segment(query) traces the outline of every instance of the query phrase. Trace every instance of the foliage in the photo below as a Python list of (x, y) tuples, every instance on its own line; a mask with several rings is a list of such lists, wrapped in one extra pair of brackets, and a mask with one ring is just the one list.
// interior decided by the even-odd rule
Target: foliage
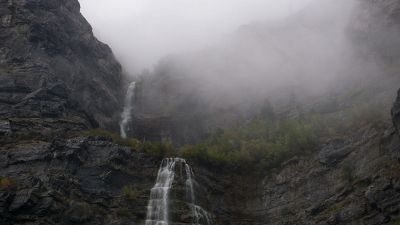
[(0, 189), (12, 189), (16, 187), (16, 181), (11, 178), (5, 177), (0, 177)]
[(171, 142), (160, 143), (158, 142), (142, 142), (139, 148), (140, 151), (148, 154), (152, 156), (165, 158), (166, 157), (172, 157), (176, 156), (174, 148)]
[[(300, 112), (300, 115), (294, 118), (276, 115), (268, 104), (263, 110), (262, 109), (260, 115), (245, 124), (230, 129), (220, 130), (206, 140), (199, 144), (183, 146), (178, 152), (181, 157), (187, 158), (216, 166), (221, 166), (228, 167), (232, 169), (238, 169), (243, 172), (252, 171), (263, 171), (278, 167), (284, 162), (295, 156), (306, 156), (314, 152), (323, 141), (328, 138), (344, 135), (367, 124), (372, 124), (381, 122), (385, 120), (384, 107), (379, 104), (372, 104), (368, 102), (354, 100), (352, 105), (340, 109), (332, 113)], [(352, 179), (353, 174), (350, 174), (350, 169), (345, 168), (342, 175), (344, 179)]]
[(317, 146), (316, 139), (310, 126), (306, 123), (299, 121), (287, 119), (288, 120), (272, 120), (264, 118), (256, 118), (245, 126), (233, 129), (229, 129), (218, 133), (202, 143), (194, 146), (184, 146), (179, 152), (182, 157), (200, 160), (218, 166), (220, 165), (243, 170), (256, 168), (261, 169), (269, 169), (277, 167), (286, 160), (298, 154), (306, 154), (312, 152)]
[(137, 189), (133, 186), (129, 185), (122, 187), (122, 194), (125, 199), (130, 200), (135, 200), (139, 195)]

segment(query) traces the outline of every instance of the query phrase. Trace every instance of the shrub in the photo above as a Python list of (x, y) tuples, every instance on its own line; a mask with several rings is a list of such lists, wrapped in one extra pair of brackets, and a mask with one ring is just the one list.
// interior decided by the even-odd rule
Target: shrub
[(0, 177), (0, 189), (12, 189), (16, 187), (16, 181), (14, 179), (6, 177)]
[(292, 120), (272, 120), (268, 118), (257, 117), (245, 126), (221, 131), (211, 137), (200, 144), (183, 146), (179, 151), (179, 156), (209, 163), (215, 166), (222, 166), (237, 169), (243, 172), (252, 171), (255, 169), (262, 170), (278, 167), (279, 165), (297, 154), (307, 154), (313, 151), (317, 147), (316, 139), (311, 126), (303, 122)]
[(138, 192), (136, 188), (130, 185), (128, 185), (123, 187), (121, 193), (122, 191), (122, 195), (125, 199), (129, 200), (133, 200), (137, 199), (138, 195), (139, 196)]
[(176, 156), (174, 149), (174, 148), (171, 142), (162, 143), (156, 142), (142, 142), (144, 143), (140, 143), (139, 150), (152, 156), (165, 158), (166, 157), (172, 157)]

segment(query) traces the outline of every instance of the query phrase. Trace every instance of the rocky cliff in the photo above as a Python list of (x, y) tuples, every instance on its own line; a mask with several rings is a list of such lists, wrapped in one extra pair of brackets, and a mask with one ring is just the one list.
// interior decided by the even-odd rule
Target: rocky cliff
[[(10, 126), (13, 133), (18, 128), (30, 129), (32, 126), (39, 127), (51, 126), (60, 130), (60, 124), (68, 124), (72, 127), (77, 123), (87, 127), (106, 127), (116, 129), (120, 110), (123, 99), (121, 66), (115, 59), (109, 47), (96, 39), (93, 35), (91, 27), (80, 13), (80, 6), (77, 0), (36, 0), (32, 1), (6, 0), (0, 0), (0, 115), (2, 127), (6, 130)], [(20, 118), (16, 122), (13, 118)]]
[[(128, 159), (129, 150), (113, 145), (110, 140), (77, 138), (67, 140), (62, 138), (79, 135), (81, 131), (97, 127), (117, 129), (123, 98), (123, 79), (120, 64), (116, 61), (110, 48), (96, 39), (93, 35), (91, 27), (80, 13), (80, 6), (77, 0), (0, 0), (0, 147), (1, 151), (0, 188), (0, 224), (64, 224), (99, 220), (91, 210), (100, 209), (97, 214), (101, 214), (101, 207), (90, 207), (91, 202), (110, 200), (109, 196), (119, 196), (120, 188), (118, 175), (113, 175), (117, 185), (105, 192), (98, 187), (100, 182), (111, 174), (100, 168), (114, 160), (115, 170), (121, 162), (116, 161)], [(112, 220), (111, 216), (107, 221), (103, 212), (100, 225)], [(80, 188), (80, 181), (85, 181), (85, 190)], [(81, 178), (75, 176), (79, 170), (85, 178)], [(83, 164), (88, 165), (88, 171), (84, 172)], [(94, 150), (98, 147), (106, 152)], [(133, 157), (139, 160), (141, 156), (137, 155)], [(94, 178), (93, 182), (86, 178)], [(103, 172), (98, 174), (94, 170)], [(103, 202), (107, 205), (112, 203)]]

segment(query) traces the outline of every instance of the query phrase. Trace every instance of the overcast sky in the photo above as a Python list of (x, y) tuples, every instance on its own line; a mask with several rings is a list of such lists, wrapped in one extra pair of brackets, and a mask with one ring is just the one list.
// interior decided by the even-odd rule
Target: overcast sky
[(150, 68), (163, 56), (176, 53), (200, 49), (219, 40), (242, 25), (255, 21), (266, 20), (277, 20), (281, 19), (305, 6), (311, 0), (111, 0), (80, 0), (83, 14), (91, 24), (97, 37), (111, 46), (114, 52), (128, 73), (136, 73), (145, 68)]

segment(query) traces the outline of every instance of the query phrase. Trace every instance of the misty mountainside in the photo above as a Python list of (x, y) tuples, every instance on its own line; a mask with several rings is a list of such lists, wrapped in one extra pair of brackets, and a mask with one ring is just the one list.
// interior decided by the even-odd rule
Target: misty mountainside
[[(91, 27), (80, 12), (78, 0), (0, 0), (0, 223), (7, 225), (79, 224), (102, 225), (171, 224), (222, 225), (326, 225), (335, 224), (396, 225), (400, 223), (400, 98), (400, 71), (399, 48), (400, 2), (396, 0), (337, 0), (313, 1), (308, 7), (280, 22), (256, 22), (241, 27), (224, 41), (195, 52), (165, 57), (154, 69), (132, 78), (125, 75), (110, 48), (95, 38)], [(131, 116), (126, 139), (117, 134), (129, 81), (136, 81), (130, 109)]]
[[(260, 113), (265, 104), (271, 104), (280, 115), (286, 114), (290, 116), (301, 113), (298, 109), (306, 112), (340, 112), (354, 105), (356, 101), (368, 100), (368, 104), (381, 103), (385, 105), (384, 111), (387, 115), (400, 81), (396, 75), (397, 71), (398, 34), (396, 17), (387, 15), (396, 12), (395, 8), (388, 10), (385, 2), (381, 4), (364, 1), (349, 1), (341, 3), (333, 1), (316, 1), (295, 15), (277, 23), (261, 22), (244, 26), (230, 36), (226, 41), (197, 52), (180, 55), (174, 55), (164, 58), (153, 71), (145, 73), (138, 81), (135, 104), (135, 115), (132, 130), (137, 131), (139, 138), (165, 139), (169, 137), (176, 141), (184, 144), (199, 141), (221, 128), (225, 128), (244, 123)], [(153, 126), (160, 126), (165, 129), (158, 129)], [(362, 95), (366, 97), (362, 100), (358, 97)], [(396, 4), (387, 4), (391, 7)]]

